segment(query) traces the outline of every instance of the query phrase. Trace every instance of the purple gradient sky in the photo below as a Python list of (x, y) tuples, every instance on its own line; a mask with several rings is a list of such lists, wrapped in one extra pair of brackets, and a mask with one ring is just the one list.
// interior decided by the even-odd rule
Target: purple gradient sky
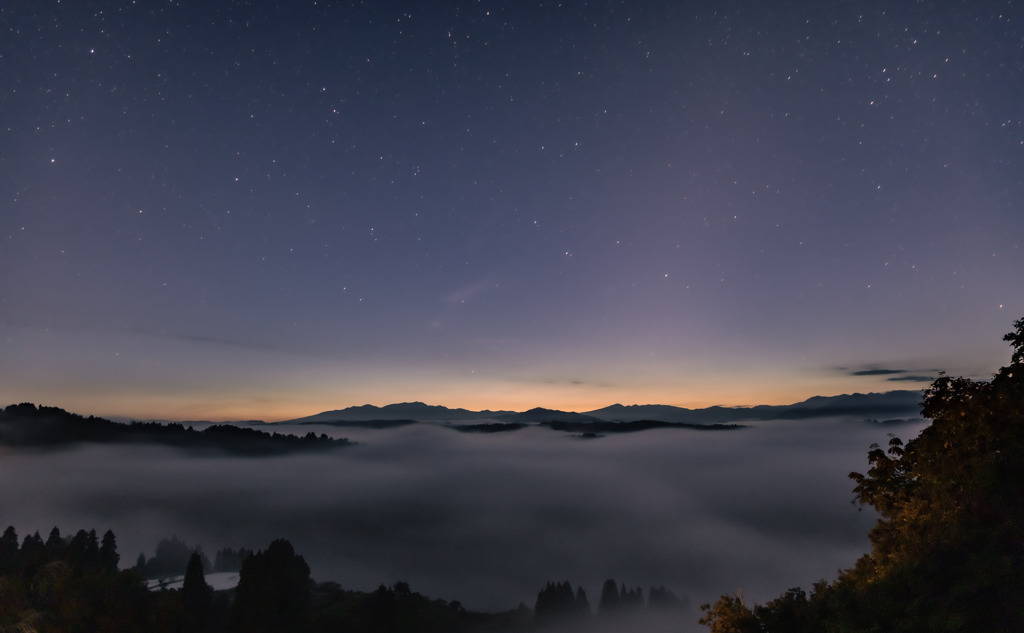
[(413, 2), (43, 2), (0, 6), (0, 404), (30, 400), (86, 413), (140, 417), (277, 420), (357, 404), (419, 400), (456, 407), (593, 409), (615, 402), (703, 406), (793, 402), (813, 395), (923, 387), (936, 371), (984, 376), (1009, 359), (1001, 337), (1024, 312), (1024, 14), (1019, 3), (757, 2), (452, 2), (436, 8)]

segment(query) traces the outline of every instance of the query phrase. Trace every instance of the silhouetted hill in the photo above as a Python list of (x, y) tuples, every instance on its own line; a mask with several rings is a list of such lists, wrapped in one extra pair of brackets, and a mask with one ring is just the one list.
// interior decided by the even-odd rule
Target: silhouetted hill
[(593, 416), (578, 413), (547, 409), (538, 407), (519, 413), (508, 413), (500, 415), (496, 418), (503, 422), (508, 423), (536, 423), (556, 421), (571, 422), (595, 422), (601, 420)]
[(896, 413), (918, 413), (921, 407), (922, 393), (918, 391), (903, 391), (863, 394), (857, 393), (828, 397), (816, 396), (802, 402), (783, 407), (767, 419), (790, 419), (825, 416), (854, 415), (880, 415)]
[[(551, 422), (589, 423), (604, 422), (622, 423), (627, 422), (654, 421), (688, 425), (709, 425), (761, 420), (794, 419), (837, 416), (887, 417), (917, 415), (922, 392), (904, 390), (883, 393), (851, 394), (824, 397), (817, 396), (789, 405), (761, 405), (750, 407), (730, 407), (714, 406), (698, 409), (691, 409), (667, 405), (614, 405), (582, 413), (541, 408), (534, 408), (524, 412), (456, 409), (416, 402), (401, 403), (382, 406), (364, 405), (335, 410), (287, 421), (281, 424), (323, 424), (372, 428), (386, 428), (422, 422), (453, 423), (453, 428), (466, 432), (492, 432), (517, 430), (523, 426)], [(475, 424), (455, 425), (460, 422), (471, 422)]]
[(56, 448), (81, 443), (142, 443), (163, 445), (200, 452), (211, 451), (241, 455), (273, 455), (304, 451), (324, 450), (351, 444), (348, 440), (331, 438), (311, 433), (301, 436), (272, 433), (224, 424), (212, 425), (201, 431), (176, 423), (134, 422), (125, 424), (91, 416), (87, 418), (56, 408), (24, 403), (8, 406), (0, 412), (0, 445), (30, 448)]
[(627, 405), (617, 404), (585, 413), (599, 419), (615, 422), (632, 422), (642, 420), (657, 420), (669, 422), (694, 424), (728, 422), (746, 419), (751, 419), (750, 408), (733, 408), (716, 406), (700, 409), (691, 409), (667, 405)]
[(689, 423), (719, 423), (752, 420), (799, 419), (805, 418), (850, 415), (877, 416), (919, 413), (922, 393), (918, 391), (901, 390), (882, 393), (852, 394), (833, 396), (815, 396), (804, 401), (788, 405), (760, 405), (752, 407), (727, 407), (715, 406), (699, 409), (690, 409), (665, 405), (625, 405), (617, 404), (585, 413), (600, 419), (624, 422), (643, 420), (656, 420)]
[(420, 402), (409, 402), (388, 405), (381, 407), (370, 405), (354, 406), (339, 410), (333, 410), (284, 422), (292, 424), (316, 423), (357, 422), (393, 420), (434, 421), (444, 422), (478, 420), (493, 418), (499, 415), (509, 413), (504, 411), (470, 411), (462, 408), (450, 409), (444, 406), (430, 405)]
[[(826, 397), (818, 396), (790, 405), (763, 405), (751, 407), (712, 407), (693, 409), (664, 405), (614, 405), (584, 413), (537, 408), (522, 412), (455, 409), (418, 402), (399, 403), (381, 407), (366, 405), (322, 413), (290, 421), (284, 424), (323, 424), (339, 426), (384, 429), (426, 422), (441, 422), (463, 432), (504, 432), (540, 424), (556, 430), (593, 434), (634, 431), (660, 427), (677, 428), (697, 427), (730, 428), (737, 422), (844, 416), (898, 419), (902, 416), (918, 416), (922, 392), (905, 390), (882, 393), (850, 394)], [(229, 453), (259, 455), (323, 449), (348, 444), (348, 440), (307, 433), (303, 436), (272, 433), (261, 429), (271, 426), (249, 420), (242, 426), (223, 423), (203, 423), (201, 429), (179, 423), (138, 422), (122, 423), (95, 417), (84, 418), (57, 408), (23, 404), (9, 406), (0, 413), (0, 446), (53, 447), (81, 442), (144, 443), (160, 444), (195, 450), (216, 450)]]
[(309, 421), (294, 423), (300, 425), (323, 425), (347, 428), (362, 428), (383, 429), (394, 428), (411, 425), (419, 424), (418, 420), (406, 419), (373, 419), (371, 420), (360, 420), (348, 421), (342, 420), (320, 421)]

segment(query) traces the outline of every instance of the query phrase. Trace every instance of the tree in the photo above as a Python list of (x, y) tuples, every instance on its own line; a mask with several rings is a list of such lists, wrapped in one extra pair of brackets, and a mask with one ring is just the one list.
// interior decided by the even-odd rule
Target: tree
[(815, 625), (811, 608), (806, 592), (799, 588), (791, 588), (782, 596), (762, 606), (755, 607), (754, 612), (760, 622), (762, 629), (769, 631), (785, 631), (789, 633), (814, 633), (819, 629)]
[(19, 543), (17, 533), (13, 526), (8, 526), (0, 538), (0, 573), (4, 573), (13, 570), (16, 566), (19, 553)]
[(396, 596), (401, 597), (407, 597), (412, 595), (411, 587), (407, 582), (403, 581), (396, 581), (393, 586), (392, 590)]
[(598, 613), (602, 615), (606, 615), (618, 611), (621, 606), (620, 593), (615, 579), (608, 579), (603, 583), (601, 595), (599, 600)]
[(65, 549), (65, 542), (61, 536), (59, 528), (54, 525), (45, 543), (48, 558), (51, 560), (55, 560), (61, 557)]
[(99, 564), (103, 569), (110, 571), (117, 571), (120, 557), (117, 551), (116, 537), (112, 531), (108, 529), (105, 533), (102, 539), (98, 554)]
[(181, 592), (183, 623), (184, 630), (188, 631), (199, 632), (207, 630), (209, 626), (213, 599), (213, 589), (206, 583), (202, 559), (198, 551), (193, 551), (188, 562)]
[(620, 591), (620, 604), (624, 609), (635, 610), (643, 607), (645, 603), (642, 587), (637, 587), (632, 590), (628, 589), (623, 582)]
[(679, 598), (669, 589), (663, 586), (653, 586), (649, 589), (647, 606), (654, 609), (669, 608), (682, 608), (684, 605), (683, 601)]
[(877, 509), (881, 517), (871, 532), (872, 552), (860, 560), (848, 580), (875, 593), (881, 586), (906, 597), (902, 604), (891, 606), (923, 622), (939, 618), (962, 623), (976, 630), (1020, 630), (1024, 625), (1024, 611), (1018, 595), (1024, 584), (1024, 352), (1024, 318), (1003, 339), (1012, 343), (1011, 365), (999, 369), (990, 382), (940, 375), (924, 393), (921, 413), (933, 423), (905, 445), (897, 438), (892, 438), (887, 452), (873, 446), (868, 458), (871, 466), (866, 475), (851, 473), (858, 501)]
[(535, 620), (539, 623), (555, 622), (589, 613), (589, 604), (581, 586), (575, 595), (569, 581), (559, 583), (549, 582), (538, 594), (534, 610)]
[(250, 549), (241, 548), (237, 551), (231, 548), (224, 548), (216, 552), (213, 568), (214, 572), (232, 571), (236, 571), (240, 570), (244, 560), (253, 553)]
[(1024, 364), (1024, 317), (1014, 322), (1014, 330), (1004, 335), (1003, 340), (1009, 342), (1012, 350), (1011, 357), (1011, 365), (1017, 365)]
[(147, 575), (152, 577), (182, 574), (186, 570), (189, 558), (193, 550), (183, 541), (174, 536), (169, 539), (161, 539), (157, 545), (154, 556), (149, 559), (147, 565)]
[(924, 393), (922, 415), (933, 422), (908, 443), (891, 436), (886, 450), (874, 444), (868, 454), (868, 473), (851, 473), (856, 500), (879, 511), (879, 519), (870, 534), (872, 550), (832, 583), (819, 583), (808, 599), (800, 589), (791, 589), (786, 595), (752, 611), (737, 600), (724, 596), (714, 606), (704, 605), (705, 616), (700, 620), (715, 632), (742, 631), (752, 620), (760, 631), (867, 630), (1008, 632), (1024, 630), (1024, 607), (1019, 594), (1024, 585), (1024, 318), (1003, 339), (1011, 343), (1011, 365), (1000, 368), (989, 382), (940, 375)]
[(369, 629), (377, 633), (392, 633), (398, 630), (396, 600), (396, 593), (382, 584), (364, 602), (363, 607), (368, 618)]
[(742, 597), (722, 595), (714, 605), (704, 604), (700, 607), (704, 615), (699, 619), (699, 623), (709, 627), (711, 633), (760, 633), (760, 628), (754, 614), (743, 602)]
[(575, 608), (578, 613), (582, 615), (590, 615), (590, 604), (587, 596), (582, 586), (578, 586), (575, 599)]
[[(80, 530), (65, 547), (58, 530), (54, 528), (46, 542), (36, 533), (26, 536), (18, 552), (17, 569), (0, 571), (0, 631), (102, 631), (114, 633), (142, 630), (160, 631), (159, 627), (148, 626), (146, 611), (152, 597), (135, 575), (128, 571), (122, 572), (98, 565), (98, 544), (94, 557), (95, 531)], [(12, 528), (7, 534), (8, 541), (17, 542)]]
[(244, 560), (240, 573), (236, 596), (231, 615), (231, 630), (248, 633), (264, 633), (292, 631), (302, 631), (307, 628), (308, 608), (312, 593), (312, 584), (309, 568), (303, 557), (296, 554), (292, 546), (287, 540), (279, 539), (272, 542), (265, 552), (258, 552)]
[(48, 562), (45, 544), (38, 531), (32, 534), (26, 536), (23, 540), (19, 554), (19, 566), (24, 570), (33, 571)]
[(97, 535), (94, 529), (89, 531), (80, 528), (75, 534), (68, 543), (67, 550), (70, 558), (73, 563), (89, 569), (94, 569), (99, 564), (99, 543)]

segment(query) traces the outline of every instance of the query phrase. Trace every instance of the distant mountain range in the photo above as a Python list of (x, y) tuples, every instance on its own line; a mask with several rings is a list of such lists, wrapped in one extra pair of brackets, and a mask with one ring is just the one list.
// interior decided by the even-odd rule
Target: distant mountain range
[(484, 419), (499, 419), (503, 415), (515, 414), (508, 411), (471, 411), (460, 408), (452, 409), (442, 406), (428, 405), (421, 402), (411, 402), (386, 405), (382, 407), (370, 405), (355, 406), (340, 410), (329, 411), (297, 419), (284, 421), (284, 423), (297, 424), (344, 422), (393, 421), (409, 420), (416, 421), (478, 421)]
[(27, 403), (0, 408), (0, 447), (51, 449), (82, 443), (159, 444), (202, 453), (221, 453), (253, 456), (324, 450), (352, 444), (348, 440), (310, 432), (292, 435), (256, 429), (297, 425), (330, 425), (346, 428), (387, 429), (421, 423), (439, 424), (460, 432), (486, 433), (511, 432), (530, 426), (577, 434), (581, 438), (600, 437), (609, 433), (627, 433), (659, 428), (687, 428), (707, 431), (743, 428), (738, 422), (847, 416), (864, 419), (919, 417), (920, 391), (895, 391), (884, 393), (854, 394), (812, 398), (795, 404), (778, 406), (685, 408), (666, 405), (614, 405), (583, 413), (536, 408), (521, 412), (455, 409), (415, 402), (379, 406), (363, 405), (272, 424), (255, 421), (232, 424), (220, 423), (140, 422), (120, 423), (97, 417), (86, 418), (60, 409)]
[(320, 424), (360, 426), (397, 426), (389, 423), (439, 422), (444, 423), (479, 423), (488, 421), (509, 425), (549, 423), (623, 422), (654, 421), (690, 424), (716, 424), (746, 421), (836, 416), (857, 416), (862, 417), (919, 415), (921, 391), (901, 390), (882, 393), (850, 394), (826, 397), (818, 396), (791, 405), (763, 405), (751, 407), (713, 407), (692, 409), (667, 405), (625, 405), (617, 404), (587, 412), (575, 412), (536, 408), (524, 412), (456, 409), (416, 402), (393, 404), (380, 407), (365, 405), (330, 411), (283, 422), (287, 424)]

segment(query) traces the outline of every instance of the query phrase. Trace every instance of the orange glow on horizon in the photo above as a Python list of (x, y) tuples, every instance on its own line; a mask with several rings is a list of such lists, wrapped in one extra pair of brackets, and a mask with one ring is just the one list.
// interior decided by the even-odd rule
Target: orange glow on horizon
[(693, 409), (715, 406), (732, 407), (793, 404), (817, 395), (825, 396), (856, 392), (887, 391), (902, 387), (882, 383), (875, 385), (845, 381), (845, 384), (824, 384), (762, 385), (758, 388), (725, 386), (718, 389), (695, 390), (686, 394), (661, 390), (591, 390), (586, 393), (574, 393), (570, 390), (513, 388), (507, 384), (498, 388), (478, 390), (471, 394), (451, 386), (446, 389), (429, 389), (430, 393), (395, 387), (387, 389), (387, 393), (402, 394), (391, 398), (381, 389), (367, 389), (363, 396), (347, 394), (343, 396), (317, 392), (262, 394), (258, 395), (236, 392), (213, 398), (208, 394), (180, 394), (174, 397), (150, 394), (67, 394), (55, 401), (37, 397), (36, 404), (59, 407), (75, 413), (128, 419), (186, 421), (190, 420), (227, 421), (257, 420), (276, 422), (362, 405), (382, 406), (407, 402), (422, 402), (429, 405), (474, 411), (525, 411), (536, 407), (583, 413), (616, 404), (629, 405), (667, 405)]

